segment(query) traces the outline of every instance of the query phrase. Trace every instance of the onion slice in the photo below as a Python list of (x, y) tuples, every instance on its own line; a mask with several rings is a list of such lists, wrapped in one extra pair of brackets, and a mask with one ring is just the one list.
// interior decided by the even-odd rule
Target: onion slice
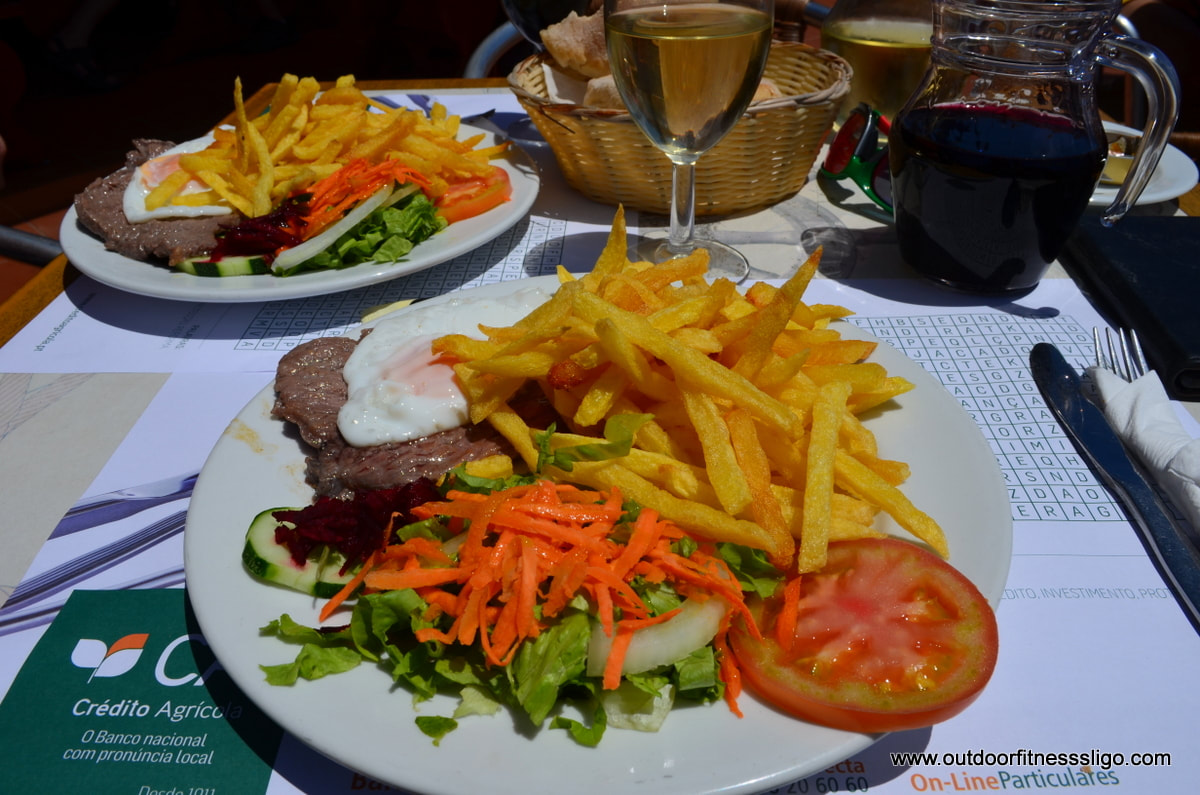
[[(678, 614), (664, 622), (638, 630), (634, 633), (626, 653), (622, 670), (623, 674), (639, 673), (678, 661), (712, 641), (720, 628), (721, 622), (728, 609), (728, 603), (719, 597), (713, 596), (703, 601), (693, 598), (685, 600)], [(603, 627), (596, 621), (589, 641), (587, 671), (588, 676), (603, 676), (613, 639), (605, 634)]]
[(271, 266), (274, 271), (285, 271), (310, 259), (331, 245), (343, 234), (365, 219), (368, 215), (387, 201), (393, 195), (394, 189), (390, 184), (361, 202), (351, 210), (341, 219), (330, 225), (326, 230), (296, 246), (284, 250), (276, 257)]

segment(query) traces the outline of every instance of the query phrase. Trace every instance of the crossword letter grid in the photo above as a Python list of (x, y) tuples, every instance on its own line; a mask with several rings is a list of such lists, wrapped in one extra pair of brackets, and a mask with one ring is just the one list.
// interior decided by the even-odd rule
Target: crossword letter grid
[(937, 378), (953, 395), (981, 428), (999, 464), (1009, 490), (1013, 521), (1121, 521), (1124, 516), (1081, 457), (1045, 405), (1029, 371), (1028, 354), (1035, 342), (1054, 343), (1079, 371), (1092, 361), (1094, 349), (1091, 333), (1069, 317), (1027, 318), (995, 313), (958, 313), (928, 316), (849, 318), (857, 325), (897, 348)]

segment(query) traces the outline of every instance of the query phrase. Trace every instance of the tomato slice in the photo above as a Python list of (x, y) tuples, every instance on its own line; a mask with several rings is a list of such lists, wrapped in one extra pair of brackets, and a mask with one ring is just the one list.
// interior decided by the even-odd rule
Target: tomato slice
[(449, 224), (481, 214), (507, 201), (512, 196), (512, 186), (507, 172), (501, 167), (493, 166), (491, 173), (486, 176), (473, 178), (451, 184), (438, 201), (438, 211)]
[(994, 613), (984, 597), (966, 577), (931, 552), (900, 539), (867, 539), (830, 543), (826, 568), (801, 578), (801, 593), (790, 650), (774, 639), (781, 598), (754, 603), (751, 608), (764, 637), (756, 640), (742, 623), (732, 628), (729, 639), (748, 689), (773, 706), (802, 719), (840, 729), (871, 733), (911, 729), (931, 725), (957, 715), (977, 697), (994, 671), (999, 641)]

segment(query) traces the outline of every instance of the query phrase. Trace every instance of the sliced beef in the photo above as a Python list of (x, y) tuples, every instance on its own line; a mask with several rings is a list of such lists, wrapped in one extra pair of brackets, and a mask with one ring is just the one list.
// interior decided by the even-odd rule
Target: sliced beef
[(353, 339), (329, 337), (311, 340), (298, 346), (283, 356), (278, 364), (275, 383), (276, 399), (273, 410), (274, 416), (295, 424), (305, 442), (317, 449), (332, 441), (343, 441), (337, 426), (339, 408), (348, 400), (348, 389), (342, 374), (343, 368), (357, 344)]
[[(358, 342), (347, 338), (320, 338), (306, 342), (284, 355), (277, 368), (273, 415), (295, 424), (304, 440), (315, 449), (307, 462), (306, 478), (318, 494), (348, 499), (355, 491), (397, 487), (423, 476), (435, 479), (461, 463), (500, 453), (515, 454), (505, 439), (489, 425), (471, 425), (447, 430), (416, 440), (356, 448), (345, 441), (337, 427), (337, 414), (349, 395), (341, 370)], [(553, 411), (539, 393), (531, 391), (513, 405), (535, 427), (547, 427), (554, 419)]]
[(489, 426), (470, 425), (451, 429), (414, 440), (367, 447), (353, 447), (341, 440), (329, 442), (308, 460), (307, 478), (318, 494), (347, 498), (357, 491), (397, 487), (423, 476), (435, 480), (459, 464), (495, 454), (513, 452), (505, 439)]
[(175, 145), (171, 142), (156, 140), (140, 139), (134, 141), (134, 149), (126, 155), (126, 165), (110, 175), (96, 179), (75, 197), (74, 204), (81, 226), (103, 240), (106, 248), (138, 261), (163, 261), (174, 264), (191, 257), (207, 254), (216, 244), (216, 234), (223, 226), (235, 224), (242, 218), (238, 213), (223, 216), (154, 220), (133, 224), (125, 216), (123, 201), (124, 191), (132, 179), (138, 166)]

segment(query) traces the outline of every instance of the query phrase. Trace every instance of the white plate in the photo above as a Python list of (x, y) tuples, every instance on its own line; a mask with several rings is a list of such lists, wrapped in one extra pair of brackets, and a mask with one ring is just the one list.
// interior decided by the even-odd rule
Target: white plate
[[(60, 242), (69, 260), (82, 272), (103, 283), (132, 293), (168, 299), (215, 302), (250, 302), (292, 299), (332, 293), (375, 284), (429, 268), (472, 250), (494, 239), (524, 218), (537, 196), (540, 184), (538, 172), (531, 158), (521, 148), (513, 146), (506, 157), (494, 161), (508, 172), (514, 190), (511, 199), (502, 205), (478, 216), (455, 223), (415, 248), (405, 260), (387, 264), (364, 263), (342, 270), (319, 271), (287, 277), (260, 275), (229, 277), (199, 277), (131, 259), (106, 249), (101, 241), (80, 227), (73, 207), (65, 214), (60, 231)], [(486, 146), (494, 143), (494, 134), (483, 129), (462, 125), (464, 137), (483, 132)]]
[[(1187, 192), (1198, 184), (1198, 171), (1195, 162), (1180, 150), (1168, 143), (1152, 176), (1135, 203), (1137, 206), (1172, 200)], [(1119, 186), (1098, 185), (1090, 200), (1091, 206), (1108, 207), (1116, 197)], [(1104, 121), (1104, 129), (1108, 132), (1115, 132), (1128, 135), (1141, 136), (1140, 130), (1111, 122)]]
[[(739, 700), (746, 717), (739, 720), (722, 704), (682, 708), (670, 716), (659, 734), (609, 730), (597, 749), (576, 746), (563, 731), (545, 729), (533, 736), (518, 729), (509, 713), (466, 719), (436, 747), (414, 725), (415, 714), (448, 715), (455, 701), (446, 697), (414, 707), (408, 691), (389, 692), (389, 675), (366, 663), (347, 673), (289, 687), (267, 686), (258, 665), (290, 662), (298, 647), (259, 635), (259, 628), (286, 612), (301, 622), (315, 624), (318, 605), (308, 597), (254, 580), (239, 562), (245, 530), (253, 516), (266, 508), (309, 504), (312, 492), (303, 482), (304, 454), (283, 423), (269, 418), (274, 393), (269, 387), (247, 405), (216, 444), (195, 485), (184, 536), (187, 589), (203, 634), (235, 683), (273, 719), (308, 745), (350, 768), (397, 787), (431, 795), (470, 792), (519, 795), (568, 790), (579, 795), (749, 793), (788, 783), (833, 765), (871, 745), (879, 737), (826, 729), (784, 716), (745, 694)], [(949, 393), (921, 367), (884, 343), (873, 358), (917, 387), (869, 420), (883, 455), (909, 461), (913, 474), (903, 490), (944, 526), (954, 564), (977, 584), (994, 606), (998, 603), (1009, 568), (1012, 526), (1007, 492), (997, 462), (979, 429)], [(539, 284), (553, 290), (553, 276), (497, 284), (439, 298), (469, 326), (469, 295), (500, 297), (518, 288)], [(841, 324), (846, 336), (870, 337), (852, 326)]]

